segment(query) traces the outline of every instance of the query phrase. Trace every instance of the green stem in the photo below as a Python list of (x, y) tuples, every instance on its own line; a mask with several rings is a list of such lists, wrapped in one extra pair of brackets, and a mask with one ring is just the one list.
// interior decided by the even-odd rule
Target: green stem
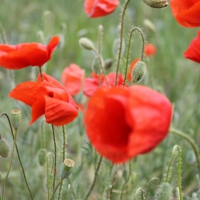
[(50, 198), (50, 200), (53, 200), (53, 198), (55, 194), (55, 193), (59, 186), (63, 181), (63, 179), (60, 179), (60, 180), (54, 189), (52, 194)]
[(131, 162), (129, 162), (129, 172), (127, 180), (124, 182), (123, 187), (121, 191), (120, 198), (120, 200), (122, 200), (123, 194), (125, 187), (129, 180), (131, 176), (132, 167), (131, 166)]
[(134, 31), (138, 31), (140, 33), (142, 40), (142, 48), (141, 55), (140, 57), (142, 62), (144, 59), (144, 53), (145, 39), (144, 35), (141, 29), (137, 27), (133, 27), (135, 28), (132, 28), (130, 34), (128, 42), (127, 56), (126, 59), (125, 71), (124, 78), (124, 82), (123, 86), (125, 86), (127, 74), (129, 59), (131, 46), (132, 38)]
[(170, 132), (172, 133), (180, 136), (188, 141), (192, 147), (195, 154), (196, 159), (198, 167), (199, 175), (200, 173), (200, 160), (199, 156), (198, 149), (194, 141), (186, 134), (180, 131), (173, 128), (170, 128)]
[(26, 185), (27, 188), (29, 192), (31, 199), (33, 200), (33, 197), (30, 189), (28, 183), (26, 176), (25, 171), (22, 164), (18, 148), (16, 141), (17, 130), (15, 130), (16, 132), (16, 134), (13, 133), (13, 130), (11, 122), (9, 117), (6, 113), (2, 113), (1, 112), (0, 117), (2, 116), (6, 116), (7, 119), (10, 127), (12, 137), (14, 142), (14, 146), (15, 146), (19, 162), (20, 162), (20, 164), (24, 178)]
[(101, 156), (98, 163), (95, 173), (94, 179), (92, 184), (89, 190), (84, 199), (85, 200), (87, 200), (91, 193), (93, 189), (96, 182), (99, 170), (103, 159), (103, 157)]
[(148, 197), (149, 192), (151, 184), (153, 184), (151, 183), (155, 181), (159, 182), (160, 181), (156, 178), (152, 178), (149, 183), (147, 189), (145, 197), (146, 200)]
[(169, 182), (169, 178), (172, 164), (174, 159), (176, 155), (176, 151), (178, 151), (178, 192), (179, 190), (178, 195), (180, 200), (181, 200), (183, 199), (182, 194), (182, 188), (181, 173), (181, 151), (179, 146), (177, 145), (176, 144), (173, 148), (171, 157), (170, 162), (169, 162), (167, 171), (165, 181), (166, 182), (168, 183)]
[(3, 200), (4, 196), (5, 185), (8, 177), (9, 175), (13, 160), (14, 156), (15, 143), (16, 139), (16, 134), (14, 138), (14, 143), (13, 144), (11, 158), (8, 170), (5, 178), (2, 185), (2, 200)]
[(107, 87), (109, 87), (109, 84), (107, 80), (106, 75), (104, 68), (104, 62), (101, 56), (96, 49), (93, 49), (93, 50), (97, 56), (100, 62), (100, 70), (101, 68), (100, 72), (101, 70), (100, 77), (103, 72), (103, 76), (104, 75)]
[(15, 147), (17, 152), (19, 163), (20, 161), (20, 164), (24, 178), (26, 185), (26, 186), (28, 190), (32, 200), (33, 200), (33, 197), (30, 189), (28, 183), (25, 172), (22, 162), (20, 156), (19, 151), (17, 146), (17, 142), (15, 145)]
[(115, 173), (113, 178), (111, 190), (110, 188), (109, 199), (110, 200), (111, 200), (112, 196), (112, 194), (116, 181), (117, 174), (118, 170), (118, 165), (117, 165)]
[(131, 0), (127, 0), (125, 3), (124, 7), (123, 8), (121, 17), (120, 26), (120, 31), (119, 44), (118, 55), (117, 59), (116, 72), (115, 86), (116, 86), (118, 82), (118, 78), (119, 68), (121, 58), (122, 50), (123, 35), (124, 29), (124, 20), (126, 11), (128, 4), (130, 1)]
[(103, 33), (103, 26), (101, 25), (99, 25), (99, 27), (98, 31), (99, 29), (98, 34), (98, 51), (101, 56), (102, 51), (102, 47)]
[(54, 165), (53, 176), (54, 174), (53, 181), (53, 191), (55, 187), (55, 177), (56, 167), (57, 153), (56, 143), (55, 132), (53, 124), (52, 126), (53, 139), (54, 147), (54, 157), (55, 155)]
[(42, 82), (44, 80), (42, 74), (42, 69), (40, 68), (43, 68), (39, 66), (39, 71)]
[(75, 192), (72, 186), (72, 183), (70, 177), (67, 177), (67, 179), (71, 187), (72, 193), (74, 197), (75, 200), (77, 199)]
[[(62, 149), (63, 147), (62, 154), (62, 158), (64, 162), (66, 155), (65, 154), (66, 150), (65, 152), (66, 143), (66, 139), (65, 126), (62, 126), (63, 141), (63, 145)], [(62, 199), (61, 198), (62, 188), (62, 184), (61, 182), (59, 189), (58, 200)]]

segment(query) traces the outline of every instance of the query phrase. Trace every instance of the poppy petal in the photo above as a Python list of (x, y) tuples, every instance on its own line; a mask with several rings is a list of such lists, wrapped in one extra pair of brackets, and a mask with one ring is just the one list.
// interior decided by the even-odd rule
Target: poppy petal
[(78, 114), (78, 110), (72, 105), (66, 102), (60, 100), (45, 96), (45, 117), (47, 122), (56, 126), (59, 126), (70, 123), (72, 121), (76, 118)]

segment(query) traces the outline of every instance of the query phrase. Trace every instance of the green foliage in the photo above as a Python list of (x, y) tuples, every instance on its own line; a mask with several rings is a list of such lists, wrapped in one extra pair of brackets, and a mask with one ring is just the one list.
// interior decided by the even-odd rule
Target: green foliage
[[(46, 44), (52, 35), (59, 35), (62, 41), (45, 67), (46, 72), (59, 80), (63, 69), (71, 63), (76, 63), (85, 70), (86, 77), (91, 73), (91, 68), (95, 55), (89, 51), (84, 51), (80, 46), (78, 41), (82, 37), (90, 38), (96, 47), (98, 44), (98, 24), (104, 26), (102, 40), (102, 57), (113, 59), (112, 67), (108, 71), (114, 71), (116, 59), (119, 34), (118, 30), (120, 7), (112, 14), (105, 18), (91, 19), (86, 17), (83, 7), (83, 0), (47, 1), (7, 0), (2, 0), (0, 8), (0, 23), (3, 28), (0, 39), (1, 43), (13, 44), (36, 41)], [(177, 24), (173, 17), (169, 8), (159, 10), (151, 9), (140, 1), (130, 1), (126, 16), (123, 55), (124, 56), (129, 31), (133, 24), (141, 27), (146, 36), (147, 42), (153, 43), (157, 49), (155, 56), (143, 59), (148, 67), (142, 83), (162, 92), (170, 99), (174, 106), (173, 125), (186, 132), (200, 146), (199, 134), (200, 130), (200, 108), (199, 104), (200, 100), (199, 86), (200, 80), (200, 69), (198, 64), (184, 58), (183, 54), (190, 42), (196, 35), (197, 29), (186, 29)], [(22, 70), (8, 72), (0, 67), (0, 111), (8, 113), (14, 108), (19, 108), (22, 113), (22, 121), (19, 127), (17, 142), (22, 161), (34, 199), (45, 199), (53, 193), (53, 175), (56, 174), (56, 184), (59, 180), (59, 168), (62, 161), (62, 128), (55, 128), (58, 151), (57, 168), (54, 170), (54, 153), (46, 154), (46, 167), (43, 167), (44, 161), (44, 151), (54, 152), (51, 128), (41, 119), (29, 127), (30, 115), (30, 109), (25, 105), (8, 98), (8, 93), (14, 85), (37, 77), (38, 69), (30, 67)], [(169, 169), (169, 183), (161, 183), (158, 190), (163, 194), (171, 188), (174, 195), (177, 184), (177, 170), (172, 168), (174, 161), (168, 167), (168, 152), (177, 143), (181, 148), (181, 155), (182, 161), (180, 160), (182, 170), (182, 192), (187, 200), (196, 200), (200, 198), (199, 189), (200, 188), (195, 158), (191, 153), (191, 148), (185, 141), (174, 135), (169, 135), (166, 140), (149, 154), (138, 156), (136, 160), (130, 161), (132, 165), (131, 177), (124, 189), (123, 198), (124, 200), (145, 198), (148, 191), (148, 199), (154, 199), (156, 191), (154, 183), (148, 190), (149, 183), (154, 176), (161, 182), (166, 170), (166, 164)], [(81, 112), (79, 116), (73, 123), (66, 126), (67, 143), (66, 148), (67, 155), (73, 158), (75, 165), (69, 180), (63, 181), (61, 199), (74, 199), (73, 191), (75, 192), (77, 199), (83, 199), (93, 180), (99, 157), (88, 141), (84, 133), (83, 118)], [(26, 200), (30, 199), (18, 160), (16, 155), (6, 185), (4, 200), (12, 199), (21, 200)], [(91, 200), (99, 200), (107, 198), (111, 188), (113, 179), (113, 165), (108, 160), (103, 160), (94, 189), (90, 197)], [(128, 165), (120, 165), (118, 171), (111, 200), (119, 199), (123, 185), (129, 173)], [(131, 47), (130, 61), (140, 56), (140, 38), (135, 33)], [(0, 121), (1, 135), (11, 143), (12, 139), (7, 119), (1, 116)], [(9, 159), (0, 158), (0, 192), (9, 164)], [(145, 18), (150, 20), (154, 26), (155, 32), (144, 23)], [(124, 73), (125, 59), (123, 56), (119, 71)], [(161, 196), (157, 191), (157, 200)]]

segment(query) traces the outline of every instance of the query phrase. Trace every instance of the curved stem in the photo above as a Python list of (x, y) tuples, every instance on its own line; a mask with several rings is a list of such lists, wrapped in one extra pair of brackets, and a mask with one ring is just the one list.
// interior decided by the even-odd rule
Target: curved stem
[(170, 128), (170, 132), (172, 133), (180, 136), (188, 141), (192, 147), (195, 154), (196, 159), (198, 167), (199, 175), (200, 173), (200, 160), (198, 152), (198, 150), (197, 146), (196, 146), (194, 141), (186, 134), (180, 131), (173, 128)]
[(124, 20), (126, 11), (128, 4), (130, 1), (131, 0), (127, 0), (125, 3), (124, 7), (123, 8), (121, 17), (120, 26), (120, 31), (119, 44), (118, 55), (117, 59), (116, 72), (115, 86), (116, 86), (118, 82), (118, 78), (119, 68), (121, 58), (122, 50), (123, 35), (124, 29)]
[(141, 29), (137, 27), (133, 27), (135, 28), (132, 28), (130, 34), (128, 42), (127, 56), (126, 59), (125, 71), (124, 78), (124, 82), (123, 86), (125, 86), (127, 74), (129, 59), (130, 54), (130, 50), (131, 46), (132, 38), (134, 31), (138, 31), (140, 33), (142, 40), (142, 48), (141, 55), (140, 57), (142, 62), (144, 59), (144, 53), (145, 39), (144, 35)]
[(60, 180), (53, 191), (52, 196), (51, 194), (50, 200), (53, 200), (53, 198), (55, 194), (55, 193), (59, 186), (63, 181), (63, 179), (60, 179)]
[(129, 172), (127, 180), (124, 182), (122, 190), (120, 196), (120, 200), (122, 200), (122, 196), (123, 196), (124, 189), (129, 180), (131, 176), (131, 174), (132, 168), (131, 170), (132, 166), (131, 168), (131, 162), (129, 162)]
[(104, 68), (104, 62), (101, 56), (96, 49), (93, 49), (93, 50), (97, 56), (100, 62), (100, 64), (101, 72), (100, 77), (103, 72), (103, 76), (104, 75), (107, 87), (109, 87), (109, 84), (107, 80), (106, 75)]
[(56, 167), (57, 153), (56, 143), (55, 132), (53, 124), (52, 126), (53, 139), (54, 147), (54, 154), (55, 158), (54, 163), (54, 168), (53, 175), (54, 173), (53, 182), (53, 191), (55, 187), (55, 177)]
[(20, 156), (19, 151), (17, 146), (17, 142), (15, 145), (15, 147), (17, 152), (19, 163), (20, 161), (20, 164), (24, 178), (26, 185), (26, 186), (28, 190), (32, 200), (33, 200), (33, 197), (30, 189), (28, 183), (25, 172), (22, 162)]
[(149, 183), (146, 191), (145, 199), (149, 198), (148, 197), (149, 192), (151, 184), (153, 184), (151, 183), (155, 181), (159, 182), (160, 181), (156, 178), (152, 178)]
[[(7, 119), (10, 127), (11, 133), (14, 143), (15, 148), (17, 153), (18, 159), (19, 160), (22, 171), (26, 185), (27, 188), (29, 192), (31, 199), (33, 200), (33, 197), (30, 189), (28, 183), (26, 176), (25, 171), (22, 164), (18, 148), (16, 141), (16, 135), (18, 134), (14, 134), (13, 131), (12, 125), (9, 117), (6, 113), (2, 113), (1, 112), (0, 117), (2, 116), (6, 116)], [(16, 132), (18, 131), (16, 130), (15, 130)]]
[(103, 157), (101, 156), (98, 163), (95, 173), (94, 179), (92, 184), (89, 190), (84, 199), (85, 200), (87, 200), (91, 193), (93, 189), (96, 182), (96, 181), (98, 174), (102, 161)]
[(14, 156), (15, 143), (16, 139), (16, 134), (14, 138), (14, 143), (13, 144), (11, 158), (8, 170), (5, 178), (2, 184), (2, 198), (1, 199), (3, 200), (4, 196), (5, 185), (8, 177), (9, 175), (13, 160)]

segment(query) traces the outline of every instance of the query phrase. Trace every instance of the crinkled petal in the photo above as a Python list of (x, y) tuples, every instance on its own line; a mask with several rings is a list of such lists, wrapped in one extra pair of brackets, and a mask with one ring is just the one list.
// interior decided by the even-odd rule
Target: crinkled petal
[(60, 100), (45, 96), (45, 115), (47, 123), (53, 124), (53, 125), (57, 126), (61, 126), (69, 123), (74, 120), (77, 116), (78, 114), (78, 110), (72, 105), (66, 102)]

